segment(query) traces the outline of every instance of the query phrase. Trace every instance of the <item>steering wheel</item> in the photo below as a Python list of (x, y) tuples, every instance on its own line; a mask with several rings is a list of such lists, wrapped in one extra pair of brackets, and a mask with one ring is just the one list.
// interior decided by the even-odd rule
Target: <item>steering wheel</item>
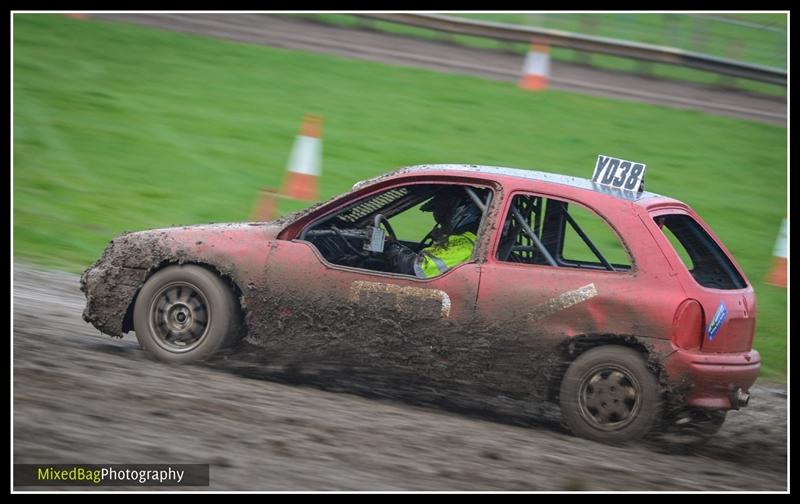
[[(343, 231), (334, 226), (330, 228), (333, 232), (350, 251), (361, 257), (368, 257), (369, 255), (366, 251), (356, 249), (350, 242), (348, 238)], [(353, 236), (350, 232), (348, 235)], [(356, 237), (361, 238), (361, 235)]]
[(390, 237), (393, 241), (398, 242), (398, 239), (388, 219), (382, 214), (379, 213), (374, 216), (374, 225), (376, 228), (380, 226), (381, 223), (383, 223), (386, 230)]

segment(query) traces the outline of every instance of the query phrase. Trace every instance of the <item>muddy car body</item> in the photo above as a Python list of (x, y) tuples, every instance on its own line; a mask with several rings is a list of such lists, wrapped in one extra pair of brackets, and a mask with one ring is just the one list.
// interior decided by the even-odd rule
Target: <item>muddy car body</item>
[[(568, 425), (578, 435), (615, 443), (643, 436), (664, 421), (698, 423), (711, 432), (721, 424), (726, 411), (744, 406), (759, 370), (759, 355), (752, 347), (755, 324), (755, 292), (727, 250), (697, 214), (683, 202), (651, 193), (615, 190), (584, 179), (524, 170), (464, 165), (430, 165), (402, 169), (355, 185), (351, 192), (274, 222), (180, 227), (131, 233), (114, 239), (97, 262), (81, 276), (87, 303), (83, 318), (113, 337), (134, 330), (145, 349), (161, 360), (184, 362), (204, 359), (241, 339), (263, 350), (263, 366), (321, 374), (338, 370), (366, 382), (392, 377), (393, 382), (416, 389), (454, 391), (509, 398), (520, 403), (551, 401), (558, 402)], [(462, 186), (483, 212), (472, 259), (430, 279), (394, 273), (381, 261), (382, 236), (419, 251), (427, 241), (398, 237), (383, 221), (395, 222), (444, 187)], [(601, 244), (588, 235), (604, 228), (607, 235)], [(616, 259), (605, 258), (604, 247), (617, 245)]]

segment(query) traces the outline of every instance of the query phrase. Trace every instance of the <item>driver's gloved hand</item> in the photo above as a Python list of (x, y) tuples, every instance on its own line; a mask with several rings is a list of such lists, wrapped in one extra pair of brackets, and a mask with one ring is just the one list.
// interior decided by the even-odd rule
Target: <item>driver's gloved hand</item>
[(418, 255), (407, 247), (397, 242), (389, 242), (384, 252), (387, 268), (389, 271), (402, 274), (414, 275), (414, 263), (417, 259)]

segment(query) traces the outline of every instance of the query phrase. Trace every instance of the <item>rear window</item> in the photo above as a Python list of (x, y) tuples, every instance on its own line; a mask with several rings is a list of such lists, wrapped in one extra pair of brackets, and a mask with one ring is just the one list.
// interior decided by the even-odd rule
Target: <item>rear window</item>
[(694, 219), (687, 215), (681, 214), (656, 216), (654, 220), (672, 245), (683, 263), (694, 278), (700, 285), (710, 288), (730, 290), (746, 288), (747, 284), (729, 258), (716, 243)]

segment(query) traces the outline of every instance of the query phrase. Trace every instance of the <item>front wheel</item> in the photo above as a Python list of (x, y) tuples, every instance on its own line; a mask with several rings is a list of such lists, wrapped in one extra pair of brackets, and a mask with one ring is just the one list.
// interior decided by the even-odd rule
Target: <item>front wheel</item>
[(562, 414), (569, 428), (575, 435), (606, 443), (618, 444), (638, 439), (649, 433), (659, 419), (662, 407), (658, 381), (652, 372), (648, 369), (644, 358), (640, 353), (628, 347), (609, 345), (591, 349), (580, 355), (567, 369), (560, 387), (560, 405)]
[(241, 320), (239, 305), (231, 290), (220, 277), (205, 268), (194, 265), (174, 265), (162, 269), (149, 278), (137, 296), (133, 317), (134, 327), (138, 341), (149, 354), (159, 360), (176, 363), (189, 363), (208, 359), (219, 349), (234, 343), (238, 337)]

